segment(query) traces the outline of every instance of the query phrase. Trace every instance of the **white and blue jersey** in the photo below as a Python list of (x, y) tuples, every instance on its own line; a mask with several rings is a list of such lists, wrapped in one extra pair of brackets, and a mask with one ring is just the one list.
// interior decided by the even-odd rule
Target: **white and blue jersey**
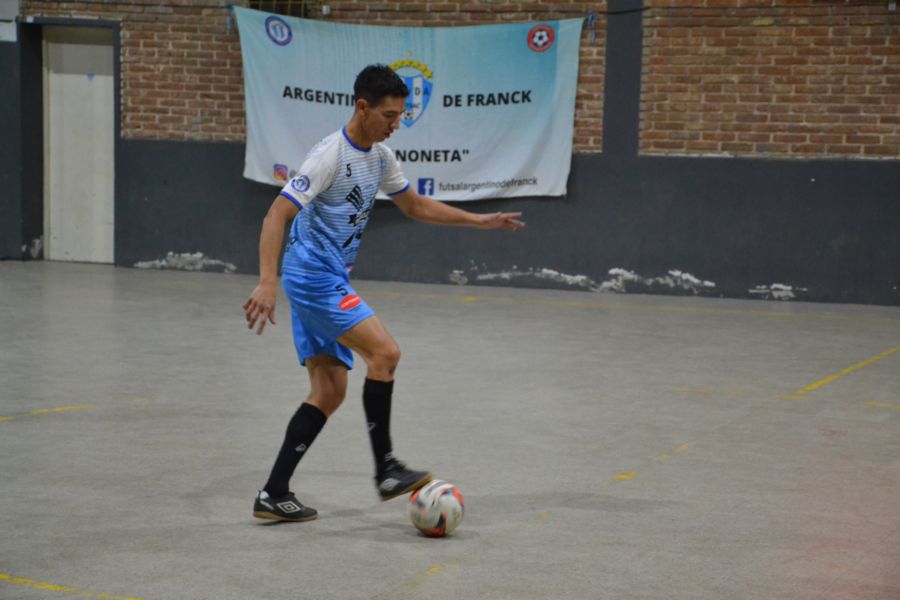
[(343, 129), (322, 139), (309, 153), (298, 173), (282, 189), (281, 194), (301, 208), (291, 227), (290, 244), (285, 254), (283, 266), (284, 271), (309, 272), (311, 266), (315, 269), (321, 266), (307, 264), (310, 255), (335, 272), (344, 273), (350, 270), (355, 262), (362, 234), (366, 226), (379, 189), (390, 196), (402, 193), (410, 186), (391, 150), (380, 142), (367, 149), (354, 144)]
[(389, 195), (400, 194), (409, 187), (392, 152), (381, 143), (365, 149), (357, 146), (340, 130), (322, 140), (311, 150), (296, 176), (290, 180), (280, 193), (300, 208), (291, 226), (290, 240), (282, 263), (282, 284), (291, 305), (294, 343), (301, 365), (309, 358), (323, 354), (334, 356), (350, 368), (354, 365), (352, 351), (337, 341), (341, 335), (375, 313), (349, 284), (349, 272), (355, 262), (362, 234), (366, 226), (379, 189)]

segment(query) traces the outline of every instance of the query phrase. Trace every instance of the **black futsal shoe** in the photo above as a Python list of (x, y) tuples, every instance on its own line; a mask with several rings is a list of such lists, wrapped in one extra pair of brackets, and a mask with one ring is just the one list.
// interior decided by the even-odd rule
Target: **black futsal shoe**
[(288, 492), (286, 495), (274, 498), (264, 491), (260, 491), (255, 500), (253, 510), (253, 517), (272, 520), (298, 522), (313, 520), (317, 518), (317, 510), (302, 505), (293, 493)]
[(411, 492), (423, 486), (433, 478), (428, 471), (416, 471), (408, 469), (405, 464), (395, 459), (391, 459), (383, 465), (375, 477), (375, 481), (381, 500), (385, 501)]

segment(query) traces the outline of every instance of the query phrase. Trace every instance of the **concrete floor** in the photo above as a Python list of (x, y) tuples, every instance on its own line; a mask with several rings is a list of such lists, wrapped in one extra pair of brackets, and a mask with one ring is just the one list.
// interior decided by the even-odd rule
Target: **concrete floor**
[(405, 501), (377, 502), (360, 397), (364, 368), (352, 371), (347, 404), (333, 417), (300, 467), (292, 485), (302, 500), (320, 510), (320, 520), (303, 524), (272, 524), (251, 518), (252, 499), (266, 477), (289, 418), (308, 390), (306, 374), (296, 365), (285, 302), (279, 304), (279, 323), (260, 338), (245, 330), (241, 307), (256, 277), (138, 270), (43, 262), (2, 262), (0, 271), (0, 599), (106, 598), (251, 600), (318, 599), (522, 599), (897, 600), (900, 596), (900, 350), (900, 308), (361, 282), (355, 284), (389, 327), (404, 352), (396, 384), (393, 429), (398, 456), (460, 486), (467, 501), (466, 517), (454, 538), (423, 539), (408, 522)]

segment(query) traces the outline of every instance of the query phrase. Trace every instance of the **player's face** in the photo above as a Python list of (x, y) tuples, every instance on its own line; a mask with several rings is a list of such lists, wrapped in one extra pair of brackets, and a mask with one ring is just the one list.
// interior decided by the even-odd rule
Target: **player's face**
[(393, 97), (389, 96), (382, 99), (377, 106), (367, 106), (365, 112), (364, 125), (367, 134), (373, 141), (380, 142), (385, 140), (400, 126), (400, 118), (405, 108), (405, 99), (401, 97)]

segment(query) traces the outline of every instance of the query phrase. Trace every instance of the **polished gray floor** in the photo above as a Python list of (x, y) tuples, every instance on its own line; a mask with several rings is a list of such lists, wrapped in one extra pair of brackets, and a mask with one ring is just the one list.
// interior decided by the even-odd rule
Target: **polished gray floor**
[(251, 600), (318, 599), (521, 599), (898, 600), (900, 590), (900, 308), (602, 294), (356, 281), (357, 287), (383, 319), (404, 350), (395, 390), (393, 429), (398, 456), (460, 486), (467, 501), (467, 515), (456, 536), (439, 541), (420, 537), (407, 520), (405, 501), (377, 502), (360, 398), (364, 368), (352, 370), (348, 401), (332, 418), (299, 469), (293, 488), (321, 517), (305, 525), (256, 522), (250, 514), (254, 494), (264, 481), (288, 419), (309, 389), (305, 372), (296, 364), (285, 303), (279, 305), (278, 324), (259, 338), (245, 329), (240, 306), (255, 284), (255, 277), (40, 262), (2, 262), (0, 271), (0, 599), (106, 598)]

